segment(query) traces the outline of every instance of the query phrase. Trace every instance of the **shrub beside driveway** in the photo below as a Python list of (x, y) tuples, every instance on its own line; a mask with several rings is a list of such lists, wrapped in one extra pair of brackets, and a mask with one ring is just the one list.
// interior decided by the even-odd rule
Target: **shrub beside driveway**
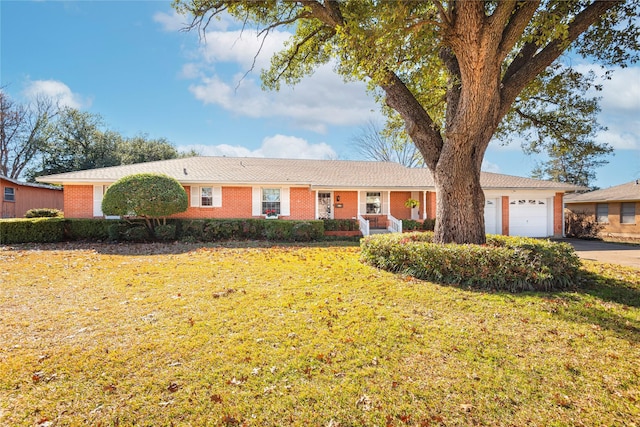
[(640, 380), (638, 374), (640, 323), (640, 277), (635, 270), (589, 263), (584, 291), (555, 293), (489, 293), (433, 284), (377, 270), (360, 263), (358, 247), (312, 247), (200, 248), (194, 245), (42, 245), (0, 249), (0, 424), (16, 426), (89, 425), (335, 425), (624, 425), (640, 416)]

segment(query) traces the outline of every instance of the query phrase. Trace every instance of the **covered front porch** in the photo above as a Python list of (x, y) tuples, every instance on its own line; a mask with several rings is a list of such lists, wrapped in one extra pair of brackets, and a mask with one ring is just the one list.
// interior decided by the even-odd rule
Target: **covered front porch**
[(402, 220), (422, 220), (435, 218), (435, 192), (426, 190), (382, 189), (373, 191), (369, 190), (349, 189), (316, 189), (316, 219), (354, 219), (359, 221), (361, 233), (365, 236), (383, 230), (391, 232), (402, 232)]

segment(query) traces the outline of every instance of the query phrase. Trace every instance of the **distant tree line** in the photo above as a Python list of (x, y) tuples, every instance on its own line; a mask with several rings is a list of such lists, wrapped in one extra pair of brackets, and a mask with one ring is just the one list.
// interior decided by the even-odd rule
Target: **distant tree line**
[(40, 96), (30, 103), (20, 103), (10, 98), (4, 90), (0, 89), (0, 174), (13, 179), (22, 179), (33, 182), (38, 176), (143, 162), (162, 160), (198, 155), (195, 151), (181, 152), (165, 138), (150, 138), (145, 133), (132, 137), (126, 137), (115, 131), (108, 129), (100, 115), (58, 105), (54, 99), (44, 96)]

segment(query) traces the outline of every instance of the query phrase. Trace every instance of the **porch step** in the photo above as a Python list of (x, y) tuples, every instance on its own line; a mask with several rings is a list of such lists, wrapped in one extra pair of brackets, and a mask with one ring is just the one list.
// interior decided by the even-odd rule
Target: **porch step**
[(392, 232), (387, 229), (381, 229), (375, 228), (377, 229), (370, 229), (369, 232), (371, 234), (388, 234)]

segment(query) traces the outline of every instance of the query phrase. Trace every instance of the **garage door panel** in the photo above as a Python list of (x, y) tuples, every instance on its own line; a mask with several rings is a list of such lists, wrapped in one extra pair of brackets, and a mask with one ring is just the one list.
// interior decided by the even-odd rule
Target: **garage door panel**
[(547, 236), (548, 214), (548, 202), (544, 199), (515, 199), (510, 201), (509, 209), (510, 227), (510, 234), (514, 235), (532, 237), (543, 237)]

